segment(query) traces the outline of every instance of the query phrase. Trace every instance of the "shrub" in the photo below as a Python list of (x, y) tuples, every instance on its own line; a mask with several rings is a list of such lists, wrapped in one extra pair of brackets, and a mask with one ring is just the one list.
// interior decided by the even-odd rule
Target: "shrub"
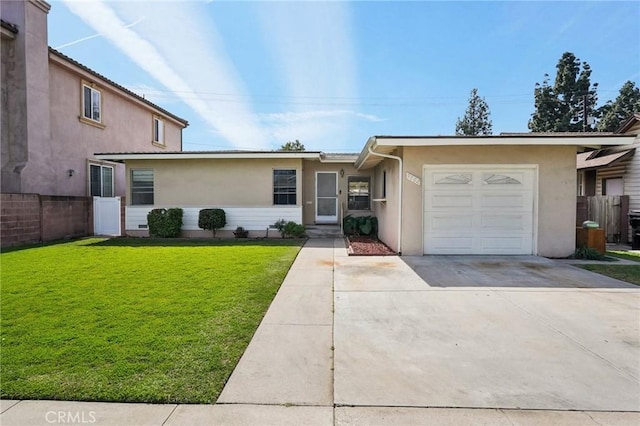
[(582, 247), (577, 248), (573, 256), (575, 259), (592, 260), (606, 260), (607, 258), (598, 252), (596, 249), (584, 246), (580, 246)]
[(343, 230), (346, 235), (363, 235), (376, 237), (378, 232), (378, 222), (376, 216), (364, 216), (356, 217), (349, 215), (344, 218), (343, 223)]
[(285, 238), (285, 234), (284, 230), (287, 223), (288, 222), (284, 219), (281, 219), (274, 223), (273, 227), (275, 227), (281, 234), (282, 238)]
[(223, 228), (226, 224), (226, 215), (223, 209), (203, 209), (199, 211), (198, 226), (203, 229), (213, 231), (213, 235), (215, 238), (217, 229)]
[(174, 208), (166, 209), (154, 209), (149, 212), (147, 216), (147, 222), (150, 236), (164, 238), (177, 238), (180, 234), (183, 222), (183, 210), (180, 208)]
[(290, 222), (287, 222), (284, 228), (284, 234), (291, 237), (296, 238), (301, 238), (305, 236), (305, 226), (301, 224), (298, 224), (292, 221), (288, 221)]
[(282, 238), (290, 237), (295, 238), (301, 238), (305, 236), (305, 226), (297, 223), (293, 221), (287, 221), (284, 219), (279, 219), (273, 226), (281, 232)]

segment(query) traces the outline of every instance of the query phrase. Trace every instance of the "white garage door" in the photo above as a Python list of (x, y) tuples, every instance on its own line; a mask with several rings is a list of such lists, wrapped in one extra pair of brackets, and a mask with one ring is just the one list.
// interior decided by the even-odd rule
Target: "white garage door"
[(495, 166), (456, 165), (452, 166), (424, 166), (424, 254), (533, 254), (534, 220), (534, 204), (536, 185), (536, 166)]

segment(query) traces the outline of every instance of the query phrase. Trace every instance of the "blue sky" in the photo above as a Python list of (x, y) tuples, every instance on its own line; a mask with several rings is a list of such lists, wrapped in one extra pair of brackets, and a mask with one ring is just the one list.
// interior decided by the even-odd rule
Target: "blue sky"
[(49, 45), (191, 122), (183, 134), (184, 150), (253, 149), (276, 149), (286, 141), (298, 139), (309, 149), (330, 152), (359, 152), (370, 135), (453, 135), (457, 118), (463, 116), (472, 87), (489, 103), (494, 133), (525, 130), (533, 108), (533, 88), (547, 73), (554, 77), (556, 62), (566, 50), (592, 65), (592, 82), (599, 82), (599, 105), (616, 96), (624, 81), (640, 82), (640, 2), (607, 1), (467, 2), (452, 1), (390, 2), (314, 2), (160, 1), (53, 0), (49, 18)]

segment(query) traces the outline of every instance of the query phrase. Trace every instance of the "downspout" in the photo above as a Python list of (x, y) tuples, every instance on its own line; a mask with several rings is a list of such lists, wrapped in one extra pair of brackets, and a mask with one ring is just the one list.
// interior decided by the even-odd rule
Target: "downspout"
[(402, 249), (402, 205), (403, 183), (403, 163), (401, 157), (387, 154), (378, 153), (372, 150), (371, 146), (369, 146), (368, 149), (369, 154), (376, 156), (397, 160), (399, 164), (399, 186), (398, 209), (399, 214), (398, 221), (398, 255), (401, 255)]

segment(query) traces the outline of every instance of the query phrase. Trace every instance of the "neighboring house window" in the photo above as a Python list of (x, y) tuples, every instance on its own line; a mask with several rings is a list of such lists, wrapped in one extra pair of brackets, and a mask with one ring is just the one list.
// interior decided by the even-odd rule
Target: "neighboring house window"
[(102, 116), (101, 91), (89, 84), (83, 83), (82, 88), (83, 88), (82, 103), (82, 109), (83, 118), (100, 123), (102, 122)]
[(153, 116), (153, 143), (157, 144), (164, 145), (164, 122), (161, 118)]
[(154, 205), (154, 174), (153, 170), (147, 170), (131, 170), (131, 205)]
[(273, 170), (273, 205), (296, 205), (297, 201), (296, 195), (297, 187), (296, 170)]
[(370, 177), (352, 176), (348, 177), (348, 210), (370, 210)]
[(114, 197), (114, 178), (113, 167), (91, 164), (90, 167), (90, 195), (100, 197)]
[(602, 179), (602, 195), (624, 195), (624, 186), (622, 178), (611, 178), (607, 179)]
[(581, 196), (585, 195), (584, 185), (584, 181), (585, 175), (584, 171), (579, 171), (577, 174), (577, 196)]

